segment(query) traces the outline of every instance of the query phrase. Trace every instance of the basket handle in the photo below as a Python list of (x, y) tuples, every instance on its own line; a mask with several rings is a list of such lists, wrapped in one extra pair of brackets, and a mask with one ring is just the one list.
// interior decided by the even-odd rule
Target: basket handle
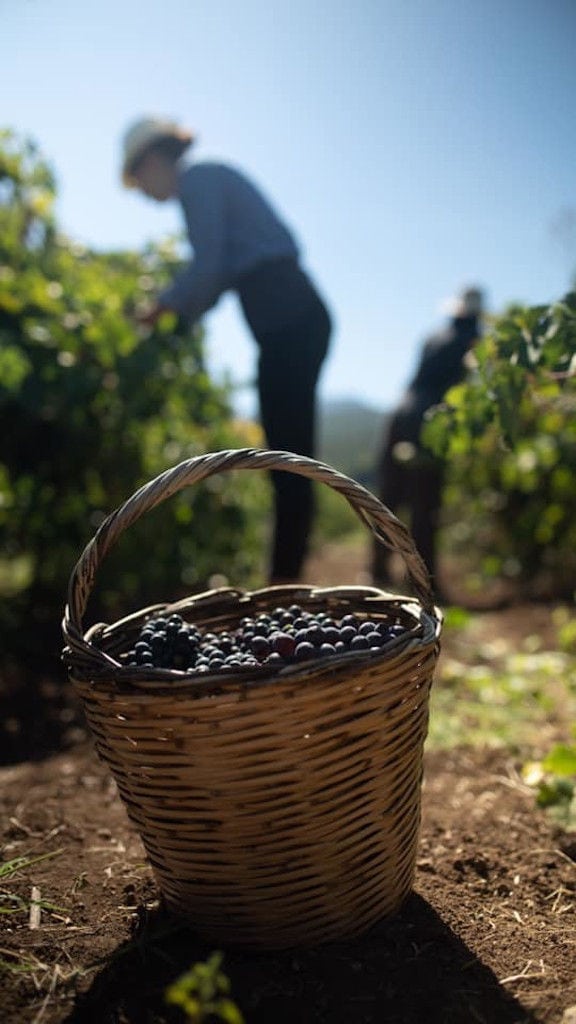
[[(165, 471), (144, 485), (103, 521), (93, 538), (86, 546), (71, 574), (62, 629), (71, 646), (95, 653), (94, 648), (84, 640), (82, 622), (99, 565), (122, 533), (146, 512), (187, 486), (224, 471), (243, 469), (283, 470), (304, 476), (327, 485), (344, 496), (353, 510), (379, 541), (402, 556), (413, 591), (427, 612), (432, 613), (434, 606), (429, 573), (406, 526), (366, 488), (338, 471), (313, 459), (287, 452), (248, 448), (207, 453), (184, 461)], [(104, 663), (110, 661), (103, 652), (98, 652)]]

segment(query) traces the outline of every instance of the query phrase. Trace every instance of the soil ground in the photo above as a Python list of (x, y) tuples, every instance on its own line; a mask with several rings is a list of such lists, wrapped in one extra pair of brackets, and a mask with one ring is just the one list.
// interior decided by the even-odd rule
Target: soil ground
[[(576, 835), (564, 833), (539, 809), (518, 774), (522, 758), (506, 750), (459, 748), (449, 751), (427, 751), (422, 799), (423, 817), (414, 890), (399, 914), (354, 941), (279, 953), (225, 952), (224, 968), (247, 1024), (556, 1024), (576, 1018), (576, 931)], [(168, 1010), (162, 997), (167, 982), (213, 950), (158, 906), (158, 894), (139, 839), (129, 823), (108, 769), (95, 758), (78, 705), (64, 678), (5, 679), (1, 830), (2, 860), (15, 870), (0, 877), (0, 892), (10, 894), (0, 906), (17, 912), (0, 916), (0, 1020), (5, 1024), (149, 1024), (181, 1020), (178, 1011)], [(552, 636), (548, 606), (523, 604), (481, 613), (487, 636), (523, 634), (529, 630)], [(342, 578), (342, 551), (335, 549), (333, 559), (310, 568), (311, 578), (329, 585)], [(17, 857), (36, 862), (18, 867)], [(32, 888), (41, 907), (31, 906)]]

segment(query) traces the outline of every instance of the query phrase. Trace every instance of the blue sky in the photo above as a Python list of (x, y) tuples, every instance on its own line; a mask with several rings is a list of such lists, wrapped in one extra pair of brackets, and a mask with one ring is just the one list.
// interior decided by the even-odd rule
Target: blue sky
[[(119, 187), (119, 140), (127, 124), (142, 113), (155, 112), (178, 118), (199, 132), (198, 157), (219, 157), (240, 166), (263, 187), (300, 239), (306, 265), (325, 294), (336, 320), (332, 349), (321, 384), (324, 398), (350, 396), (384, 409), (394, 402), (412, 371), (423, 336), (443, 322), (442, 301), (465, 283), (483, 284), (492, 312), (512, 301), (546, 302), (565, 292), (576, 274), (576, 3), (572, 0), (249, 0), (101, 0), (92, 6), (72, 0), (0, 0), (3, 39), (0, 87), (3, 103), (2, 123), (34, 137), (55, 168), (60, 185), (58, 215), (67, 233), (99, 248), (133, 247), (181, 228), (176, 206), (157, 207)], [(239, 382), (252, 379), (255, 348), (231, 296), (206, 318), (210, 366), (218, 376), (227, 368)], [(239, 396), (239, 406), (249, 413), (255, 402), (249, 387)]]

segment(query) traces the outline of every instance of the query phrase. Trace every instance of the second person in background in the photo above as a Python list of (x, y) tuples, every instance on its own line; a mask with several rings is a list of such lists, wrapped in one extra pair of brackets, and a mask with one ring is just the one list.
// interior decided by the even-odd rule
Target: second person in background
[[(427, 409), (441, 402), (447, 390), (463, 379), (466, 371), (465, 357), (481, 333), (481, 318), (483, 310), (483, 292), (475, 286), (463, 290), (451, 304), (451, 315), (445, 328), (429, 337), (423, 344), (416, 370), (399, 404), (388, 420), (377, 467), (378, 496), (395, 513), (401, 508), (407, 512), (409, 525), (415, 544), (431, 575), (438, 601), (445, 599), (438, 582), (437, 539), (444, 473), (443, 463), (421, 446), (420, 434)], [(374, 544), (372, 559), (372, 577), (376, 585), (385, 587), (391, 585), (390, 562), (391, 556), (381, 544)]]
[[(300, 253), (294, 237), (263, 194), (239, 170), (220, 162), (185, 162), (182, 157), (194, 141), (194, 135), (173, 121), (146, 116), (133, 124), (124, 135), (122, 158), (122, 176), (124, 184), (159, 202), (176, 199), (180, 204), (194, 256), (141, 320), (151, 325), (163, 311), (171, 310), (195, 323), (226, 291), (236, 291), (247, 324), (258, 346), (257, 382), (261, 422), (268, 447), (313, 457), (315, 453), (316, 401), (318, 378), (329, 347), (331, 320), (326, 305), (300, 263)], [(275, 511), (273, 539), (268, 579), (271, 584), (297, 581), (301, 576), (313, 520), (313, 488), (311, 480), (285, 472), (272, 472)]]

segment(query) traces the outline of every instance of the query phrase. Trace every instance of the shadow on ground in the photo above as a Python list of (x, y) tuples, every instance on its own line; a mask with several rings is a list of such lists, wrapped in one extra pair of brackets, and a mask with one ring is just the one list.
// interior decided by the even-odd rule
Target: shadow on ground
[[(413, 893), (398, 916), (375, 927), (358, 940), (327, 946), (270, 953), (226, 951), (223, 968), (231, 982), (232, 994), (248, 1024), (470, 1024), (538, 1024), (539, 1018), (520, 1005), (498, 982), (493, 972), (478, 960), (424, 899)], [(173, 918), (160, 910), (143, 922), (131, 942), (120, 946), (63, 1024), (146, 1024), (181, 1021), (181, 1016), (166, 1007), (163, 996), (166, 985), (196, 961), (206, 959), (214, 947), (204, 944)]]

